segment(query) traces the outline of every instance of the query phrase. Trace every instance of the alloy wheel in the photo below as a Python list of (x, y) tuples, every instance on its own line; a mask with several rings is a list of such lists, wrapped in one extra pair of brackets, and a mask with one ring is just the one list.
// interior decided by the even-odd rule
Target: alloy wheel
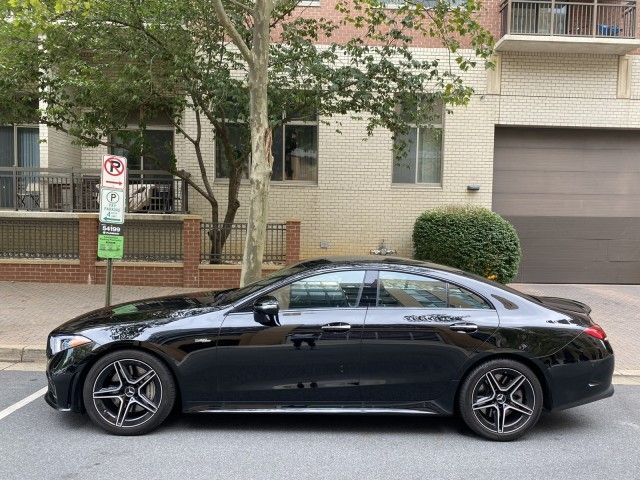
[(496, 368), (483, 375), (475, 384), (472, 395), (472, 411), (476, 418), (483, 427), (492, 432), (499, 434), (509, 434), (521, 429), (528, 424), (536, 408), (536, 399), (534, 389), (530, 381), (523, 373), (511, 368)]
[(135, 359), (121, 359), (111, 363), (101, 370), (94, 383), (92, 393), (94, 405), (100, 416), (107, 422), (115, 427), (128, 428), (139, 426), (151, 419), (157, 413), (162, 401), (162, 384), (156, 371), (146, 363)]

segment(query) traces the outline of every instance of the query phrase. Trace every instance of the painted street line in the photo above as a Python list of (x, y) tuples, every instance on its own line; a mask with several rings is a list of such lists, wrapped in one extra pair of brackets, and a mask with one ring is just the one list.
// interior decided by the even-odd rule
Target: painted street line
[(37, 399), (46, 393), (48, 387), (43, 387), (43, 388), (23, 399), (8, 407), (0, 412), (0, 420), (4, 419), (4, 418)]

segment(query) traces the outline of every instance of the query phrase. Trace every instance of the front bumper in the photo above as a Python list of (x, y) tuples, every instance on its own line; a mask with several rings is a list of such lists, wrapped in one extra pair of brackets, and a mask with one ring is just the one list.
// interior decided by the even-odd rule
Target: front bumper
[(96, 344), (91, 343), (76, 348), (72, 348), (61, 352), (49, 358), (46, 373), (48, 390), (44, 398), (47, 404), (59, 411), (83, 412), (82, 391), (82, 380)]

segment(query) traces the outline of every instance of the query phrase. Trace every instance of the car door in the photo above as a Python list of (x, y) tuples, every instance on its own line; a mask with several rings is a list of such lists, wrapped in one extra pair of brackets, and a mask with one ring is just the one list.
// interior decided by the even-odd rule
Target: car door
[(264, 325), (257, 322), (251, 304), (226, 316), (221, 327), (218, 344), (218, 365), (220, 370), (218, 392), (228, 408), (241, 408), (249, 405), (254, 408), (309, 406), (326, 406), (361, 402), (357, 389), (359, 377), (360, 344), (366, 309), (358, 306), (365, 272), (352, 270), (331, 272), (303, 278), (274, 290), (262, 292), (278, 300), (279, 311), (273, 325)]
[(380, 271), (377, 286), (376, 302), (368, 308), (363, 332), (362, 353), (361, 390), (365, 406), (415, 404), (437, 399), (450, 390), (451, 383), (455, 381), (464, 363), (497, 328), (499, 323), (497, 313), (488, 302), (469, 290), (438, 279), (406, 272)]

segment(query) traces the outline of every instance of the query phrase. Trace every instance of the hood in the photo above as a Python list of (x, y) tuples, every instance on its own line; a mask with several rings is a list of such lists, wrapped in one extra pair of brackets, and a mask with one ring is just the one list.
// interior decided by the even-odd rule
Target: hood
[(116, 327), (120, 325), (130, 326), (143, 323), (149, 324), (154, 323), (160, 324), (169, 322), (175, 319), (192, 315), (201, 310), (208, 309), (215, 309), (215, 302), (221, 292), (207, 291), (209, 292), (197, 292), (186, 294), (153, 298), (120, 304), (95, 310), (79, 316), (57, 327), (52, 333), (77, 333), (98, 328), (109, 327)]

